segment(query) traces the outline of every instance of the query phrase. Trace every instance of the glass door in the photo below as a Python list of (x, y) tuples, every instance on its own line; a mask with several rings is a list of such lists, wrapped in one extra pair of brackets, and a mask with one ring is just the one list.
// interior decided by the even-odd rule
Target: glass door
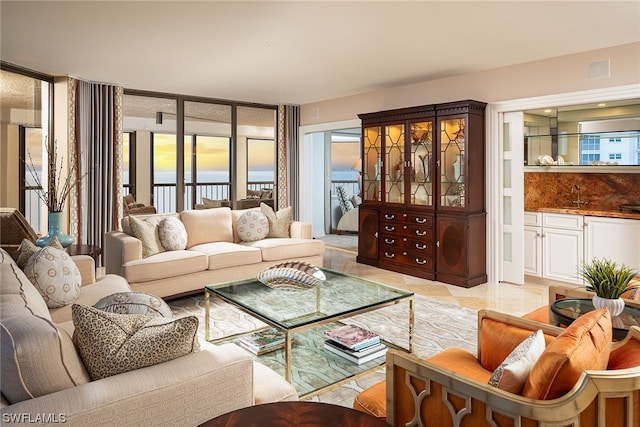
[(405, 150), (405, 128), (404, 124), (393, 124), (384, 126), (385, 132), (385, 142), (384, 146), (385, 152), (385, 172), (384, 177), (385, 201), (388, 203), (405, 203), (405, 170), (406, 164), (404, 156)]
[(410, 202), (412, 205), (429, 206), (433, 206), (433, 188), (431, 175), (433, 171), (432, 163), (433, 159), (433, 121), (425, 121), (423, 122), (415, 122), (410, 124), (411, 134), (410, 158), (411, 164), (410, 192), (411, 198)]
[(466, 203), (465, 198), (465, 177), (466, 118), (454, 118), (442, 119), (439, 121), (440, 137), (440, 159), (439, 163), (440, 169), (440, 207), (447, 207), (464, 208)]
[(363, 201), (381, 201), (381, 180), (382, 168), (381, 161), (382, 157), (381, 130), (381, 126), (373, 126), (364, 128), (363, 137), (363, 147), (364, 161), (362, 167), (362, 193)]
[(518, 284), (524, 284), (524, 184), (522, 179), (524, 171), (524, 147), (522, 143), (524, 139), (524, 121), (522, 112), (504, 114), (504, 119), (502, 127), (502, 165), (500, 173), (501, 185), (502, 211), (500, 215), (500, 223), (502, 234), (502, 272), (500, 281)]

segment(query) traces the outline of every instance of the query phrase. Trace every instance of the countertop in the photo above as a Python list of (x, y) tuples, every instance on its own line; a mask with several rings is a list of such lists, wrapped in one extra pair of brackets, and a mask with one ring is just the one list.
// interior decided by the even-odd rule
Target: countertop
[(540, 207), (542, 208), (531, 209), (527, 209), (527, 211), (534, 212), (539, 212), (562, 213), (587, 216), (608, 217), (615, 218), (636, 219), (640, 219), (640, 213), (627, 210), (598, 210), (585, 208), (565, 207), (556, 208), (550, 207)]

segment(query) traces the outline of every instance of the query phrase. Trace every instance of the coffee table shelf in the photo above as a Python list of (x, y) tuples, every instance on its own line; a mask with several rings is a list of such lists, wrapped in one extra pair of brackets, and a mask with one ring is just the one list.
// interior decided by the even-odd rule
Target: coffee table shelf
[[(272, 289), (258, 282), (255, 278), (206, 286), (205, 291), (205, 338), (210, 341), (210, 297), (218, 297), (252, 316), (285, 333), (286, 341), (284, 348), (259, 356), (259, 361), (280, 373), (297, 388), (300, 397), (310, 397), (325, 389), (354, 379), (379, 367), (385, 360), (384, 355), (360, 366), (324, 350), (324, 332), (339, 325), (343, 319), (402, 302), (408, 302), (408, 349), (387, 343), (390, 347), (412, 352), (414, 323), (413, 302), (413, 293), (322, 267), (327, 279), (322, 285), (306, 290)], [(217, 341), (238, 339), (236, 335), (215, 340)]]

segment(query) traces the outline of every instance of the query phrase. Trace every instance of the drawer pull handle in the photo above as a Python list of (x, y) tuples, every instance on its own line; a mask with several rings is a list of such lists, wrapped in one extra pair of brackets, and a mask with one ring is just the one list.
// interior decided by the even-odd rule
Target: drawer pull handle
[(418, 223), (423, 224), (427, 222), (427, 219), (425, 218), (417, 218), (414, 220)]
[(423, 244), (420, 244), (416, 243), (415, 245), (416, 249), (417, 249), (421, 250), (426, 249), (427, 245)]
[(395, 243), (395, 239), (386, 238), (385, 241), (386, 244), (393, 244)]
[(388, 231), (393, 231), (395, 230), (395, 226), (385, 226), (385, 230)]
[(415, 262), (418, 264), (423, 265), (427, 263), (428, 262), (424, 259), (420, 260), (421, 259), (415, 259)]
[(394, 255), (396, 254), (392, 253), (385, 252), (385, 257), (389, 258), (393, 258), (396, 256)]
[(420, 236), (424, 236), (428, 233), (426, 231), (422, 230), (417, 230), (415, 231), (416, 235)]
[(385, 219), (386, 219), (390, 220), (395, 219), (395, 214), (385, 214)]

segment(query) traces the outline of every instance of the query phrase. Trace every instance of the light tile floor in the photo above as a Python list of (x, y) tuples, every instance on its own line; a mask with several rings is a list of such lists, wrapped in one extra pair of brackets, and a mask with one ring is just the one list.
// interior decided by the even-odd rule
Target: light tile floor
[(356, 262), (356, 252), (335, 247), (327, 244), (324, 259), (325, 267), (366, 278), (375, 281), (411, 291), (415, 293), (478, 310), (483, 309), (488, 309), (520, 316), (548, 303), (548, 289), (547, 285), (533, 284), (517, 285), (502, 283), (488, 283), (469, 288), (465, 288), (419, 278), (399, 273), (388, 271)]

